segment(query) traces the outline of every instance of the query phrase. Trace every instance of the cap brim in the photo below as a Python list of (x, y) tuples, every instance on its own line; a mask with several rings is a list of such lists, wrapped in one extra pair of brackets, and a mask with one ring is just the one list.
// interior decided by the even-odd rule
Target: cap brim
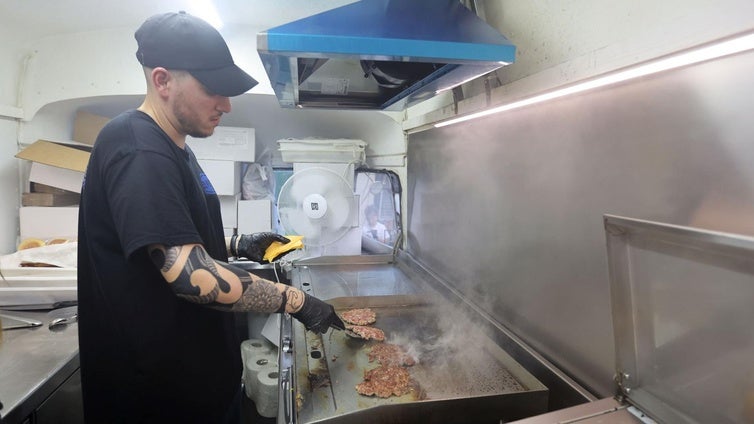
[(190, 70), (189, 73), (206, 87), (211, 92), (222, 96), (231, 97), (240, 95), (248, 91), (259, 83), (236, 65), (232, 65), (227, 67), (210, 70)]

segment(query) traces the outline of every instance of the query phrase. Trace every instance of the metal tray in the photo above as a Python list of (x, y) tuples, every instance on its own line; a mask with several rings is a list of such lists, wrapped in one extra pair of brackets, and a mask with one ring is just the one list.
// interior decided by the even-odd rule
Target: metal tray
[(359, 395), (354, 387), (363, 381), (364, 372), (380, 365), (368, 361), (367, 352), (378, 342), (350, 338), (340, 331), (332, 331), (320, 336), (303, 330), (301, 325), (293, 325), (296, 344), (296, 394), (299, 423), (320, 422), (453, 422), (493, 423), (526, 417), (546, 412), (549, 390), (487, 337), (477, 330), (472, 322), (454, 312), (452, 305), (428, 304), (421, 296), (405, 295), (343, 297), (330, 300), (338, 312), (353, 308), (371, 307), (377, 313), (377, 322), (373, 325), (385, 331), (387, 342), (400, 345), (418, 361), (408, 369), (417, 388), (405, 396), (384, 398)]

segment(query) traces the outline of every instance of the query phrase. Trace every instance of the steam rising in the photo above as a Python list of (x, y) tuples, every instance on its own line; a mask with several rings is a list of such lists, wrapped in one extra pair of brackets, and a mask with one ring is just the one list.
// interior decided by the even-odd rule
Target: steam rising
[(411, 368), (411, 375), (424, 391), (428, 398), (466, 397), (525, 391), (525, 387), (514, 378), (501, 362), (502, 351), (481, 331), (468, 319), (453, 308), (444, 308), (444, 310), (420, 318), (421, 322), (415, 322), (403, 331), (390, 334), (387, 341), (400, 346), (417, 361), (417, 365)]

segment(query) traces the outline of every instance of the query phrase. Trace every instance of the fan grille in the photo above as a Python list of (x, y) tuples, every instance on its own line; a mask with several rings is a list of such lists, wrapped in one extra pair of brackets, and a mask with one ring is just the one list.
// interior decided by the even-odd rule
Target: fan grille
[(293, 174), (284, 184), (281, 189), (278, 201), (278, 206), (281, 223), (286, 234), (299, 235), (304, 236), (304, 244), (310, 246), (324, 246), (337, 242), (350, 230), (353, 219), (354, 209), (354, 194), (350, 184), (340, 175), (327, 168), (313, 167), (304, 169)]

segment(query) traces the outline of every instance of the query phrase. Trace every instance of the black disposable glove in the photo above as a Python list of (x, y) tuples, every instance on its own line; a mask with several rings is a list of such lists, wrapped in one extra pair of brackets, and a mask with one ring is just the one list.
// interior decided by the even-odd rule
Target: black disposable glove
[(233, 239), (231, 242), (231, 254), (238, 257), (245, 257), (250, 260), (260, 263), (269, 263), (263, 258), (268, 247), (275, 241), (286, 244), (291, 241), (287, 238), (278, 234), (270, 232), (260, 232), (258, 233), (238, 235), (237, 247), (234, 247)]
[(304, 293), (304, 302), (302, 307), (298, 312), (290, 314), (305, 326), (307, 330), (317, 333), (325, 333), (331, 326), (345, 331), (345, 325), (335, 312), (333, 306), (314, 297)]

